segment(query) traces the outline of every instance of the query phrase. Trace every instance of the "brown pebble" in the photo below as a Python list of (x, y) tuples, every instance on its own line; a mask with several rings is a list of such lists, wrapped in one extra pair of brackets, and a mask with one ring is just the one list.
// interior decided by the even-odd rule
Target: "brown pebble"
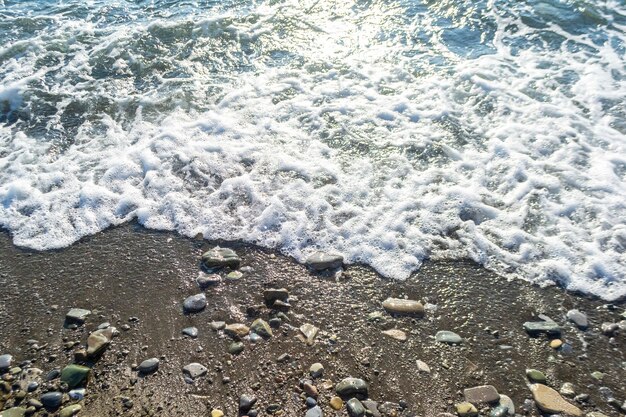
[(306, 394), (311, 397), (316, 398), (318, 397), (318, 389), (314, 385), (307, 383), (306, 383), (303, 385), (303, 389)]
[(343, 402), (341, 398), (337, 396), (333, 397), (332, 397), (330, 401), (330, 406), (335, 410), (339, 410), (342, 408), (343, 404)]

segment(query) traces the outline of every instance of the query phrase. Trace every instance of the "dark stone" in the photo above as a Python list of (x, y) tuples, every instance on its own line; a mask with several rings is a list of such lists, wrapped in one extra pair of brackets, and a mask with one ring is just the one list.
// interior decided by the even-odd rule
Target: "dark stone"
[(343, 256), (324, 253), (320, 252), (316, 252), (307, 258), (305, 262), (307, 266), (316, 271), (320, 271), (322, 270), (341, 267), (343, 263)]
[(202, 254), (202, 261), (205, 267), (210, 268), (218, 268), (229, 267), (233, 269), (239, 268), (241, 260), (237, 255), (232, 249), (216, 247)]
[(240, 396), (239, 403), (239, 410), (241, 414), (246, 414), (255, 405), (257, 401), (257, 397), (249, 396), (244, 394)]
[(53, 411), (57, 409), (61, 406), (62, 402), (63, 396), (61, 392), (50, 392), (43, 394), (40, 398), (41, 402), (46, 409)]
[(357, 399), (355, 398), (351, 398), (346, 404), (347, 410), (350, 417), (364, 417), (365, 413), (365, 409), (361, 402)]

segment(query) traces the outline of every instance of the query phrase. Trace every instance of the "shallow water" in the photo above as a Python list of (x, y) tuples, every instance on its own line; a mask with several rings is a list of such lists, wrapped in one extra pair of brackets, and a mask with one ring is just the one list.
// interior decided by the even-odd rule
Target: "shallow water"
[(213, 239), (238, 239), (278, 249), (301, 260), (316, 248), (341, 252), (349, 262), (364, 262), (388, 277), (405, 278), (427, 259), (468, 257), (501, 274), (541, 283), (554, 283), (610, 299), (626, 296), (626, 156), (625, 59), (626, 6), (623, 1), (359, 1), (338, 3), (328, 1), (0, 1), (0, 182), (0, 225), (12, 232), (15, 244), (36, 249), (60, 248), (109, 226), (137, 219), (143, 226)]

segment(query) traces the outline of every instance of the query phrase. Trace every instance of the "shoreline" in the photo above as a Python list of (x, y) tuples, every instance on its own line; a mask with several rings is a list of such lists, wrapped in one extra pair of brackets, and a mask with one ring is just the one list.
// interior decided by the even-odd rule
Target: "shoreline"
[[(623, 321), (624, 301), (609, 303), (588, 295), (577, 295), (555, 286), (545, 287), (501, 277), (470, 261), (428, 261), (406, 281), (392, 281), (361, 265), (348, 265), (342, 275), (312, 273), (304, 266), (276, 251), (240, 242), (210, 242), (191, 239), (169, 232), (148, 230), (134, 223), (112, 228), (83, 239), (68, 248), (44, 252), (14, 247), (6, 230), (0, 234), (0, 284), (5, 290), (0, 309), (0, 354), (12, 354), (15, 364), (31, 360), (23, 369), (38, 368), (45, 373), (66, 366), (101, 322), (109, 322), (120, 330), (101, 359), (94, 363), (81, 415), (209, 415), (212, 409), (222, 409), (226, 415), (237, 415), (238, 396), (245, 394), (258, 398), (259, 415), (269, 415), (270, 405), (280, 405), (274, 415), (306, 415), (300, 380), (307, 377), (310, 364), (323, 363), (326, 373), (318, 382), (318, 403), (325, 415), (346, 415), (346, 410), (336, 411), (329, 407), (334, 385), (345, 377), (360, 377), (370, 384), (369, 396), (392, 415), (431, 416), (454, 411), (454, 405), (463, 401), (463, 389), (487, 383), (512, 399), (520, 415), (540, 415), (535, 405), (526, 413), (519, 408), (532, 398), (525, 372), (527, 368), (540, 369), (548, 378), (548, 384), (558, 391), (566, 381), (574, 384), (579, 400), (568, 399), (586, 413), (595, 412), (618, 416), (622, 414), (606, 396), (607, 388), (621, 405), (626, 399), (626, 343), (623, 328), (610, 337), (602, 334), (602, 323)], [(227, 352), (233, 342), (221, 332), (210, 329), (210, 321), (240, 322), (250, 326), (257, 316), (267, 320), (272, 313), (263, 303), (263, 289), (286, 287), (292, 306), (287, 318), (268, 341), (243, 340), (244, 352), (234, 355)], [(242, 259), (243, 277), (227, 281), (225, 271), (219, 284), (206, 290), (208, 308), (196, 315), (184, 315), (180, 306), (186, 297), (200, 292), (195, 281), (203, 273), (199, 267), (199, 255), (216, 244), (235, 249)], [(545, 314), (561, 325), (563, 341), (571, 347), (571, 352), (550, 348), (548, 337), (531, 337), (523, 330), (523, 322), (539, 320), (537, 314)], [(420, 300), (427, 308), (423, 318), (389, 315), (380, 305), (388, 296)], [(74, 330), (63, 328), (64, 315), (73, 306), (93, 310), (85, 325)], [(208, 367), (208, 375), (189, 385), (183, 380), (182, 367), (193, 361)], [(131, 366), (152, 357), (161, 358), (158, 373), (142, 377)], [(570, 309), (582, 310), (590, 320), (589, 330), (581, 331), (564, 317)], [(298, 339), (300, 325), (309, 323), (320, 329), (315, 344), (309, 346)], [(438, 330), (452, 330), (465, 339), (461, 345), (446, 345), (433, 340)], [(382, 332), (394, 329), (402, 330), (408, 338), (403, 343)], [(200, 333), (195, 340), (181, 334), (182, 328), (195, 325)], [(42, 381), (39, 389), (27, 395), (24, 401), (39, 396), (50, 383)], [(429, 365), (430, 373), (420, 372), (416, 363), (418, 359)], [(594, 371), (604, 374), (600, 381), (591, 375)], [(290, 360), (277, 361), (285, 353)], [(14, 405), (12, 396), (5, 406)]]

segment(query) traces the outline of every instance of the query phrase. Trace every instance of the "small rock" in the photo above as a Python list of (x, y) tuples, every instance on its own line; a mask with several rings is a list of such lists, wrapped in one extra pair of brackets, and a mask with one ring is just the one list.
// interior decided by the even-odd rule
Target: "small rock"
[(563, 345), (563, 341), (560, 339), (554, 339), (550, 341), (550, 347), (554, 349), (558, 349)]
[(222, 321), (213, 321), (209, 324), (212, 329), (216, 331), (225, 329), (226, 323)]
[(311, 346), (314, 342), (316, 337), (319, 330), (316, 326), (307, 323), (307, 324), (302, 325), (300, 328), (301, 333), (304, 335), (307, 345)]
[(88, 384), (87, 383), (90, 375), (91, 369), (85, 366), (75, 364), (71, 364), (64, 368), (61, 373), (61, 381), (67, 384), (70, 389), (71, 389)]
[(420, 315), (424, 315), (424, 309), (423, 305), (419, 302), (414, 300), (410, 300), (394, 298), (387, 298), (381, 305), (389, 312), (395, 314), (405, 314), (412, 315), (410, 314)]
[(348, 398), (355, 397), (361, 399), (367, 399), (368, 395), (368, 384), (364, 380), (357, 378), (346, 378), (340, 382), (336, 385), (335, 390), (338, 395), (343, 398)]
[(442, 330), (443, 331), (438, 331), (435, 336), (436, 341), (439, 342), (451, 344), (459, 344), (463, 342), (463, 340), (459, 335), (455, 333), (450, 331)]
[(182, 331), (183, 334), (190, 337), (191, 338), (197, 338), (199, 333), (198, 329), (195, 327), (186, 327), (188, 328), (184, 328)]
[(604, 373), (597, 371), (595, 371), (591, 373), (591, 376), (595, 379), (601, 382), (605, 375)]
[(307, 395), (314, 398), (317, 398), (319, 394), (318, 390), (316, 386), (311, 384), (312, 383), (305, 382), (307, 383), (304, 383), (302, 388)]
[(572, 398), (576, 395), (574, 386), (572, 383), (566, 382), (561, 386), (560, 391), (559, 391), (561, 395)]
[(193, 380), (194, 380), (207, 374), (208, 370), (206, 367), (198, 363), (193, 363), (186, 365), (183, 369), (183, 373), (187, 376)]
[(312, 378), (318, 378), (322, 377), (324, 370), (324, 366), (320, 363), (314, 363), (310, 368), (310, 374)]
[(285, 312), (289, 312), (291, 305), (281, 300), (277, 300), (272, 304), (271, 308), (278, 311)]
[(343, 401), (340, 397), (336, 396), (333, 396), (330, 401), (330, 405), (333, 410), (340, 410), (343, 406)]
[(256, 403), (257, 402), (257, 398), (252, 396), (245, 395), (241, 395), (239, 401), (239, 410), (241, 415), (245, 415)]
[(155, 358), (149, 358), (151, 359), (144, 360), (138, 367), (138, 372), (145, 375), (153, 373), (157, 371), (159, 367), (160, 362), (159, 359)]
[(216, 247), (202, 254), (202, 262), (206, 268), (218, 268), (229, 267), (233, 269), (239, 268), (241, 261), (236, 252), (228, 248), (224, 248)]
[(66, 315), (66, 322), (69, 324), (75, 324), (82, 325), (85, 321), (87, 317), (91, 314), (91, 311), (89, 310), (77, 308), (72, 308)]
[(353, 398), (346, 402), (346, 404), (348, 413), (350, 417), (363, 417), (365, 414), (365, 409), (361, 402), (357, 399)]
[(602, 333), (607, 336), (612, 336), (619, 330), (619, 326), (617, 323), (613, 323), (605, 322), (606, 323), (602, 323), (601, 328)]
[(221, 410), (215, 409), (214, 408), (211, 412), (211, 417), (223, 417), (224, 415), (224, 414)]
[(59, 417), (71, 417), (78, 413), (82, 408), (82, 406), (78, 404), (74, 404), (61, 409), (61, 410), (59, 414)]
[(241, 342), (234, 342), (229, 345), (228, 352), (233, 355), (237, 355), (244, 351), (245, 347), (243, 343)]
[(541, 371), (534, 369), (527, 369), (526, 371), (526, 375), (529, 380), (531, 383), (535, 383), (546, 384), (547, 380), (545, 374), (544, 375)]
[(416, 363), (418, 371), (418, 372), (429, 373), (429, 375), (431, 371), (429, 366), (424, 362), (420, 360), (417, 360)]
[(455, 404), (455, 408), (457, 413), (460, 417), (474, 417), (478, 416), (478, 411), (476, 407), (472, 404), (468, 402), (463, 402), (461, 403)]
[(251, 324), (250, 329), (256, 333), (257, 334), (265, 338), (271, 338), (273, 335), (271, 328), (267, 322), (262, 319), (258, 318), (260, 319), (257, 319)]
[(44, 394), (40, 398), (41, 402), (45, 408), (52, 411), (58, 409), (62, 403), (63, 396), (61, 392), (49, 392)]
[(577, 407), (564, 400), (558, 392), (547, 386), (542, 384), (534, 384), (530, 386), (533, 397), (539, 408), (546, 413), (550, 413), (555, 414), (562, 413), (571, 415), (575, 417), (582, 416), (582, 411)]
[(227, 335), (236, 339), (242, 338), (246, 336), (251, 331), (246, 325), (239, 323), (233, 323), (235, 324), (230, 324), (224, 327), (224, 331)]
[(283, 288), (270, 288), (263, 291), (263, 295), (265, 303), (271, 307), (276, 300), (281, 300), (285, 302), (288, 300), (288, 293), (287, 289)]
[(575, 324), (578, 328), (582, 330), (586, 330), (588, 327), (588, 320), (586, 315), (578, 310), (574, 309), (568, 311), (566, 317)]
[(307, 397), (305, 401), (305, 404), (307, 408), (311, 408), (317, 405), (317, 401), (312, 397)]
[(79, 401), (83, 399), (84, 399), (86, 390), (83, 388), (77, 388), (79, 389), (74, 389), (69, 392), (69, 396), (72, 400)]
[(13, 358), (12, 355), (8, 354), (2, 354), (4, 355), (0, 355), (0, 373), (3, 372), (7, 371), (11, 366)]
[(513, 402), (511, 398), (505, 395), (501, 394), (500, 393), (500, 398), (498, 407), (505, 410), (508, 415), (510, 416), (514, 416), (515, 414), (515, 407)]
[(185, 313), (197, 313), (205, 309), (207, 302), (205, 293), (201, 293), (189, 297), (184, 300), (183, 307)]
[(321, 270), (338, 268), (342, 266), (343, 262), (343, 256), (339, 255), (324, 253), (320, 252), (316, 252), (307, 258), (305, 262), (307, 266), (316, 271), (321, 271)]
[[(369, 417), (383, 417), (378, 409), (378, 403), (374, 401), (368, 400), (366, 400), (361, 401), (361, 402), (366, 409), (366, 415)], [(395, 412), (390, 413), (393, 415), (394, 413)]]
[(87, 356), (91, 358), (96, 358), (100, 356), (105, 350), (109, 345), (112, 340), (115, 328), (109, 327), (108, 328), (97, 330), (91, 333), (88, 338), (87, 343)]
[(315, 406), (309, 409), (308, 409), (305, 415), (305, 417), (323, 417), (323, 413), (320, 407), (319, 406)]
[(500, 396), (495, 387), (491, 385), (484, 385), (465, 389), (464, 394), (465, 400), (470, 403), (475, 404), (492, 403), (500, 401)]
[(401, 330), (397, 329), (391, 329), (389, 330), (383, 331), (382, 333), (392, 338), (400, 341), (403, 342), (407, 340), (407, 336), (405, 332)]
[(226, 275), (226, 280), (229, 281), (236, 281), (240, 280), (243, 276), (243, 275), (244, 274), (239, 271), (232, 271)]
[(0, 411), (0, 417), (23, 417), (26, 415), (27, 409), (26, 409), (22, 407), (13, 407), (8, 409)]
[(203, 290), (221, 283), (222, 280), (220, 276), (216, 274), (201, 274), (196, 280), (196, 282), (199, 288)]
[(539, 322), (526, 322), (522, 325), (527, 333), (532, 336), (536, 336), (542, 334), (546, 334), (552, 336), (560, 336), (561, 330), (557, 323), (550, 321), (543, 321)]

